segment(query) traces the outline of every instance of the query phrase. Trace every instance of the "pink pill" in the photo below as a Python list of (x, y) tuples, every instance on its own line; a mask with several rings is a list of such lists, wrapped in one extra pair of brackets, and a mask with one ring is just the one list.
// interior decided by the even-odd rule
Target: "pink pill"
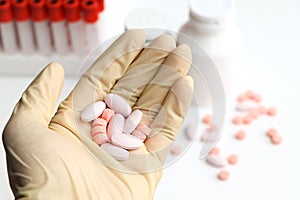
[(136, 131), (135, 129), (132, 133), (132, 135), (140, 139), (141, 140), (143, 141), (141, 142), (144, 142), (146, 138), (146, 135), (142, 132), (136, 129)]
[(98, 118), (94, 120), (92, 124), (92, 127), (97, 126), (107, 126), (107, 124), (106, 120), (105, 120), (101, 118)]
[(240, 94), (237, 98), (237, 102), (242, 102), (246, 100), (247, 98), (248, 97), (244, 94)]
[(242, 116), (236, 116), (232, 119), (232, 123), (236, 125), (242, 124), (244, 119)]
[(240, 131), (236, 132), (235, 137), (236, 139), (241, 140), (245, 139), (246, 135), (246, 132), (242, 130), (238, 130)]
[(229, 175), (230, 175), (228, 171), (227, 170), (223, 170), (219, 172), (218, 176), (219, 180), (224, 181), (228, 180), (229, 179)]
[(213, 147), (209, 153), (210, 154), (219, 155), (220, 153), (220, 149), (216, 147), (214, 147), (214, 149)]
[(257, 102), (251, 100), (248, 100), (241, 102), (236, 105), (236, 110), (241, 111), (249, 111), (253, 109), (258, 108), (259, 104), (258, 106)]
[(252, 90), (249, 90), (245, 92), (245, 96), (246, 95), (248, 99), (254, 99), (252, 98), (256, 95), (255, 94)]
[(266, 135), (267, 133), (267, 136), (271, 138), (277, 135), (277, 130), (274, 128), (269, 128), (271, 129), (267, 130)]
[(202, 122), (205, 124), (210, 124), (212, 120), (212, 119), (211, 115), (206, 115), (202, 118)]
[(140, 125), (139, 123), (136, 129), (140, 131), (146, 135), (147, 137), (151, 134), (152, 130), (152, 129), (145, 125), (140, 123)]
[(267, 109), (263, 106), (259, 106), (258, 109), (261, 115), (263, 115), (267, 113)]
[(171, 154), (175, 156), (178, 156), (181, 152), (182, 151), (180, 146), (178, 145), (174, 145), (176, 146), (173, 146), (171, 150)]
[(108, 137), (110, 138), (113, 136), (111, 135), (119, 134), (123, 134), (122, 131), (123, 133), (124, 123), (125, 119), (124, 118), (121, 114), (115, 114), (111, 120), (108, 126), (107, 131)]
[(276, 145), (278, 145), (282, 143), (282, 137), (278, 135), (276, 135), (271, 138), (271, 142)]
[(141, 120), (143, 115), (141, 111), (139, 110), (135, 110), (125, 119), (124, 130), (123, 128), (123, 133), (127, 134), (131, 134), (134, 129), (135, 131), (135, 129), (140, 122)]
[(238, 160), (238, 156), (235, 154), (231, 154), (227, 159), (227, 160), (230, 165), (234, 165), (237, 164)]
[(260, 111), (257, 109), (253, 109), (247, 114), (250, 116), (254, 119), (255, 119), (260, 116)]
[(267, 115), (271, 116), (275, 116), (277, 113), (277, 108), (275, 107), (269, 107), (271, 108), (267, 109)]
[(96, 126), (92, 127), (91, 133), (92, 135), (93, 136), (97, 134), (106, 134), (106, 126)]
[(102, 118), (108, 122), (108, 124), (114, 115), (116, 113), (112, 110), (107, 108), (107, 109), (104, 110), (101, 116), (101, 118)]
[(108, 142), (109, 140), (107, 136), (108, 135), (101, 133), (103, 134), (97, 134), (93, 136), (93, 140), (96, 144), (100, 145)]
[(111, 141), (113, 145), (120, 147), (124, 149), (133, 150), (133, 149), (137, 149), (141, 147), (143, 143), (141, 140), (134, 136), (126, 134), (113, 134), (111, 137)]
[(253, 121), (253, 117), (250, 115), (246, 115), (243, 120), (244, 125), (245, 124), (249, 124)]
[(260, 94), (256, 94), (251, 98), (255, 101), (258, 102), (258, 103), (262, 101), (262, 96)]
[(104, 110), (106, 106), (104, 102), (100, 101), (93, 103), (84, 108), (84, 109), (81, 114), (81, 120), (84, 122), (88, 122), (92, 121), (100, 116)]

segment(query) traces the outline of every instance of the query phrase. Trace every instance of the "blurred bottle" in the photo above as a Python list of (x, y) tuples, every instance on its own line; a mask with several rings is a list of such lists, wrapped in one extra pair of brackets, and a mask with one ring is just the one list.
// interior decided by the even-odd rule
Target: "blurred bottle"
[[(212, 67), (214, 63), (221, 78), (225, 91), (225, 97), (229, 94), (234, 84), (234, 71), (238, 64), (240, 53), (240, 43), (241, 39), (239, 30), (236, 25), (235, 20), (235, 14), (233, 2), (232, 0), (190, 0), (190, 6), (189, 21), (184, 24), (180, 29), (180, 33), (178, 37), (178, 44), (186, 43), (190, 45), (193, 55), (193, 63), (195, 66), (191, 68), (190, 73), (194, 79), (195, 83), (195, 92), (198, 102), (195, 102), (195, 97), (192, 103), (204, 106), (210, 103), (210, 94), (209, 90), (216, 85), (212, 85), (219, 76), (212, 72), (214, 71), (207, 68)], [(199, 51), (199, 47), (195, 48), (194, 42), (201, 45), (204, 51)], [(191, 37), (194, 41), (191, 40), (184, 36), (185, 35)], [(215, 87), (213, 91), (217, 91)]]

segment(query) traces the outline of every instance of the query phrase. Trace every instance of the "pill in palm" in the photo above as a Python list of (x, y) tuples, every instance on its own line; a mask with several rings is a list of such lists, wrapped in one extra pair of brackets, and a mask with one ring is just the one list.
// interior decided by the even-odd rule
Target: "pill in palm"
[(92, 136), (93, 136), (100, 133), (101, 134), (106, 134), (106, 126), (95, 126), (93, 127), (92, 128), (91, 132)]
[(109, 123), (112, 118), (113, 117), (115, 113), (112, 109), (106, 108), (103, 112), (101, 116), (102, 119), (107, 120), (105, 121)]
[(228, 164), (226, 159), (217, 154), (209, 154), (206, 158), (207, 163), (213, 166), (218, 167), (224, 167), (228, 165), (226, 164)]
[(100, 145), (108, 142), (109, 140), (106, 134), (104, 133), (99, 133), (94, 135), (93, 136), (93, 140), (96, 144)]
[(113, 136), (111, 135), (118, 134), (122, 134), (124, 126), (125, 118), (120, 114), (115, 114), (111, 120), (108, 126), (107, 131), (108, 137), (110, 138)]
[(111, 142), (116, 146), (126, 149), (130, 150), (137, 149), (141, 147), (143, 143), (141, 140), (134, 136), (125, 134), (113, 134), (111, 137)]
[(129, 152), (126, 150), (122, 148), (116, 146), (109, 143), (105, 143), (101, 145), (101, 148), (111, 156), (117, 160), (124, 161), (124, 160), (128, 160), (129, 156)]
[(146, 135), (142, 132), (136, 129), (136, 131), (135, 129), (132, 133), (132, 135), (140, 139), (141, 140), (143, 141), (141, 142), (144, 142), (146, 138)]
[(92, 124), (92, 127), (97, 126), (107, 126), (107, 124), (106, 120), (105, 120), (101, 118), (98, 118), (94, 120)]
[(135, 110), (126, 118), (123, 131), (126, 134), (130, 134), (137, 126), (140, 122), (142, 118), (142, 114), (143, 115), (141, 111), (139, 110)]
[(82, 111), (81, 116), (81, 120), (84, 122), (88, 122), (92, 121), (100, 116), (104, 110), (106, 106), (104, 102), (100, 101), (93, 103), (88, 106)]
[(149, 129), (149, 127), (145, 125), (140, 123), (140, 125), (139, 123), (136, 129), (142, 132), (143, 133), (147, 136), (149, 136), (150, 135), (152, 131), (150, 127)]
[(124, 116), (124, 117), (128, 117), (131, 112), (131, 108), (129, 104), (127, 103), (125, 99), (120, 96), (119, 95), (110, 93), (111, 94), (106, 95), (105, 99), (104, 99), (107, 106), (113, 110), (114, 110), (115, 113), (118, 113)]

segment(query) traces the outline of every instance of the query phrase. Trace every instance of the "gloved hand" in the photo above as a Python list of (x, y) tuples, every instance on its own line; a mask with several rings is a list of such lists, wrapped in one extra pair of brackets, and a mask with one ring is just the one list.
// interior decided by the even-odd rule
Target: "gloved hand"
[[(193, 79), (186, 75), (189, 69), (191, 61), (191, 51), (186, 45), (176, 46), (174, 39), (168, 35), (161, 36), (152, 41), (148, 47), (144, 49), (145, 39), (145, 33), (141, 30), (131, 30), (125, 33), (110, 46), (81, 78), (69, 96), (62, 102), (56, 111), (56, 104), (62, 88), (64, 76), (63, 68), (58, 63), (51, 63), (41, 72), (24, 92), (4, 130), (3, 139), (6, 152), (10, 184), (16, 199), (106, 199), (136, 199), (141, 200), (153, 198), (154, 191), (161, 177), (165, 158), (187, 111), (192, 98), (193, 88)], [(141, 148), (130, 152), (129, 161), (116, 161), (93, 142), (90, 135), (91, 127), (89, 123), (80, 122), (81, 111), (89, 104), (102, 99), (109, 93), (115, 93), (125, 98), (134, 109), (140, 109), (143, 113), (142, 122), (152, 128), (153, 132)]]

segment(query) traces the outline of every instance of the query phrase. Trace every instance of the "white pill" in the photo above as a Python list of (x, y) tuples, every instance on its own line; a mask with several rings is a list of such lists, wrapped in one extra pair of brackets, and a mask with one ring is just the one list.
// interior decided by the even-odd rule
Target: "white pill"
[(93, 103), (89, 105), (85, 108), (84, 109), (81, 114), (81, 120), (84, 122), (89, 122), (95, 119), (101, 115), (104, 110), (106, 106), (104, 102), (100, 101)]
[(207, 163), (208, 163), (213, 166), (218, 167), (223, 167), (227, 166), (228, 163), (227, 160), (219, 155), (211, 154), (209, 154), (206, 158)]
[(113, 145), (109, 143), (105, 143), (101, 145), (101, 148), (110, 155), (117, 160), (128, 160), (129, 156), (129, 152), (126, 150), (119, 147)]
[(111, 94), (106, 95), (105, 99), (105, 103), (106, 103), (108, 107), (115, 111), (117, 113), (121, 114), (125, 117), (128, 117), (131, 112), (131, 108), (129, 104), (126, 101), (126, 100), (116, 94), (115, 94), (109, 93)]
[(119, 147), (130, 150), (137, 149), (142, 146), (143, 142), (141, 140), (134, 136), (125, 134), (114, 134), (113, 136), (112, 134), (111, 140), (112, 144), (113, 144)]
[(201, 141), (206, 142), (216, 142), (218, 140), (219, 136), (220, 135), (216, 132), (208, 132), (210, 133), (206, 133), (202, 135), (201, 140)]
[(245, 100), (247, 101), (240, 102), (237, 104), (236, 109), (240, 111), (249, 111), (253, 109), (255, 109), (259, 107), (259, 104), (256, 102), (252, 100)]
[(115, 114), (111, 120), (108, 126), (107, 130), (107, 134), (110, 139), (113, 136), (111, 135), (120, 134), (124, 134), (122, 133), (123, 131), (125, 118), (120, 114)]
[(125, 121), (123, 132), (123, 133), (128, 134), (132, 133), (137, 126), (140, 122), (142, 117), (142, 112), (139, 110), (134, 110), (127, 118)]
[(191, 141), (195, 138), (196, 134), (196, 132), (195, 128), (194, 128), (190, 125), (188, 125), (185, 129), (184, 131), (185, 135), (186, 138)]

